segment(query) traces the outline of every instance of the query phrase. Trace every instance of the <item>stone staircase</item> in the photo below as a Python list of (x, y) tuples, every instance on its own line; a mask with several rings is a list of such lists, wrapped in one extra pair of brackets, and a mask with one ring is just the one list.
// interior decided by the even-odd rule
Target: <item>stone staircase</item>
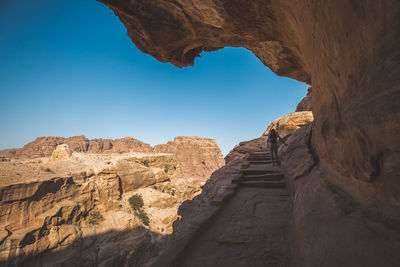
[(284, 177), (279, 167), (271, 166), (272, 162), (271, 156), (270, 152), (254, 152), (249, 155), (247, 159), (247, 163), (243, 166), (241, 179), (237, 181), (241, 187), (247, 187), (270, 188), (286, 188), (286, 184), (284, 180)]
[[(157, 259), (145, 266), (158, 267), (171, 267), (236, 266), (286, 266), (285, 259), (287, 252), (285, 235), (290, 211), (289, 198), (284, 177), (279, 166), (273, 166), (270, 151), (250, 153), (240, 171), (231, 180), (231, 185), (225, 186), (225, 191), (210, 201), (210, 206), (194, 220), (180, 236), (171, 241), (169, 246)], [(250, 238), (245, 242), (240, 240)], [(226, 245), (221, 247), (221, 242)]]

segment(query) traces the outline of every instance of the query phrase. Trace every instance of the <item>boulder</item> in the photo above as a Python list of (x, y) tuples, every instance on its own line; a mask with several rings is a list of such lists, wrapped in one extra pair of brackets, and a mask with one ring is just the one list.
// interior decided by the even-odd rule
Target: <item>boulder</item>
[[(289, 134), (308, 124), (313, 121), (314, 117), (313, 118), (313, 113), (310, 111), (302, 111), (300, 112), (293, 112), (287, 115), (282, 117), (275, 120), (268, 126), (266, 130), (263, 134), (263, 136), (267, 136), (271, 129), (277, 129), (279, 135), (283, 138)], [(279, 127), (276, 126), (279, 124)]]

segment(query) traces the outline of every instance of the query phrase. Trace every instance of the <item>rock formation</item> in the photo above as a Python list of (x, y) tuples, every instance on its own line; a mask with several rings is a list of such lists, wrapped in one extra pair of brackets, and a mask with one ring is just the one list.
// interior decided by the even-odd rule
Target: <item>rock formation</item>
[(307, 95), (301, 101), (297, 106), (296, 111), (296, 112), (303, 111), (312, 111), (312, 86), (309, 86)]
[(251, 152), (264, 151), (267, 149), (266, 142), (266, 138), (267, 137), (263, 136), (259, 138), (258, 138), (248, 141), (241, 142), (232, 149), (225, 158), (226, 163), (240, 159), (239, 160), (243, 161)]
[[(139, 49), (163, 62), (170, 62), (179, 67), (192, 65), (202, 51), (214, 51), (226, 46), (247, 48), (277, 74), (312, 84), (312, 108), (314, 122), (298, 129), (288, 136), (289, 146), (280, 148), (283, 167), (293, 195), (292, 264), (299, 266), (397, 266), (399, 261), (399, 245), (400, 197), (398, 183), (400, 168), (399, 124), (400, 120), (400, 49), (400, 2), (396, 0), (357, 1), (341, 0), (316, 1), (296, 0), (292, 1), (230, 0), (173, 0), (169, 1), (153, 0), (99, 0), (111, 8), (126, 26), (129, 36)], [(119, 185), (110, 182), (115, 176), (112, 169), (101, 174), (100, 183), (110, 183), (112, 188), (105, 192), (84, 184), (77, 189), (75, 179), (58, 178), (28, 187), (21, 185), (2, 188), (1, 195), (5, 211), (0, 216), (10, 221), (13, 232), (6, 227), (1, 233), (1, 244), (7, 253), (21, 251), (21, 257), (34, 254), (43, 246), (47, 248), (72, 240), (77, 231), (57, 226), (59, 222), (80, 222), (90, 209), (91, 201), (63, 204), (62, 199), (73, 190), (83, 190), (81, 196), (101, 194), (107, 198), (92, 197), (111, 210), (118, 206)], [(202, 194), (180, 206), (179, 210), (180, 220), (174, 223), (174, 234), (177, 238), (194, 224), (197, 217), (212, 207), (213, 200), (223, 193), (240, 169), (246, 152), (261, 145), (261, 138), (235, 148), (227, 158), (227, 165), (218, 170), (204, 186)], [(97, 254), (84, 253), (80, 263), (93, 262), (93, 257), (106, 265), (122, 262), (129, 264), (143, 263), (142, 255), (147, 258), (152, 243), (139, 243), (135, 237), (141, 234), (144, 241), (155, 237), (139, 229), (135, 236), (125, 235), (130, 240), (107, 245), (108, 237), (102, 237), (103, 245)], [(48, 211), (41, 203), (49, 203), (41, 188), (57, 195), (61, 209)], [(20, 235), (18, 222), (12, 218), (14, 211), (37, 227)], [(25, 201), (31, 201), (44, 215), (25, 212)], [(135, 244), (144, 253), (134, 254), (124, 248), (128, 244)], [(50, 155), (58, 143), (52, 149), (32, 147), (32, 152), (40, 156), (43, 150)], [(80, 248), (92, 249), (92, 238), (84, 239)], [(10, 149), (5, 156), (20, 153)], [(172, 202), (167, 198), (155, 206)], [(111, 251), (122, 257), (109, 257)], [(154, 181), (151, 175), (143, 182)], [(87, 143), (79, 141), (79, 148)], [(135, 184), (125, 183), (134, 189)], [(122, 172), (129, 177), (136, 175)], [(113, 234), (111, 240), (117, 240)], [(90, 255), (91, 260), (83, 256)]]
[(163, 62), (170, 62), (179, 67), (192, 65), (202, 51), (212, 51), (225, 47), (244, 47), (250, 50), (267, 66), (277, 74), (312, 84), (313, 88), (312, 107), (315, 120), (312, 131), (312, 140), (322, 166), (333, 173), (326, 178), (342, 189), (359, 203), (390, 218), (400, 219), (400, 199), (397, 188), (400, 154), (399, 130), (400, 103), (399, 74), (399, 44), (400, 4), (398, 0), (357, 2), (345, 0), (323, 2), (302, 0), (292, 1), (238, 1), (216, 0), (131, 1), (99, 0), (111, 8), (126, 26), (129, 36), (141, 51), (148, 53)]
[[(93, 155), (74, 152), (71, 157), (66, 144), (57, 147), (50, 162), (22, 163), (46, 166), (54, 178), (37, 181), (4, 185), (0, 188), (0, 224), (1, 228), (0, 253), (0, 265), (19, 266), (42, 266), (42, 264), (87, 266), (100, 265), (109, 266), (121, 261), (139, 264), (146, 256), (137, 257), (136, 253), (145, 247), (151, 248), (154, 254), (164, 239), (160, 236), (172, 233), (172, 223), (177, 217), (177, 208), (184, 200), (192, 198), (200, 192), (200, 183), (183, 176), (178, 163), (171, 155), (159, 153), (135, 154), (130, 153)], [(138, 217), (129, 205), (129, 197), (138, 194), (144, 199), (144, 209), (149, 219), (148, 225)], [(70, 171), (71, 175), (62, 175), (63, 169), (57, 169), (61, 165)], [(92, 163), (94, 159), (100, 167), (94, 172)], [(14, 160), (10, 162), (2, 162), (3, 166), (15, 164), (19, 161)], [(20, 182), (26, 181), (26, 177), (20, 176)]]
[(151, 146), (131, 137), (127, 137), (120, 139), (94, 139), (90, 140), (82, 135), (75, 136), (66, 138), (62, 137), (56, 137), (52, 136), (48, 137), (40, 137), (27, 144), (22, 148), (2, 150), (0, 151), (0, 155), (10, 158), (31, 158), (50, 157), (58, 145), (65, 144), (73, 151), (79, 152), (102, 153), (148, 152), (152, 152)]
[[(314, 157), (318, 165), (319, 177), (331, 185), (330, 192), (335, 195), (333, 188), (370, 212), (398, 223), (400, 219), (400, 196), (398, 186), (400, 154), (399, 129), (400, 114), (399, 49), (400, 2), (395, 0), (357, 2), (345, 0), (320, 2), (303, 0), (291, 1), (231, 1), (221, 0), (125, 1), (99, 0), (111, 8), (126, 26), (129, 36), (141, 51), (148, 53), (163, 62), (170, 62), (179, 67), (192, 65), (202, 51), (212, 51), (225, 47), (244, 47), (250, 50), (267, 66), (277, 74), (312, 84), (312, 108), (314, 119), (309, 137)], [(344, 265), (338, 260), (344, 257), (336, 250), (330, 258), (332, 266)], [(302, 194), (310, 196), (309, 202), (318, 201), (318, 196), (313, 197), (313, 186), (305, 187)], [(360, 253), (352, 256), (365, 263), (374, 253), (364, 252), (364, 259)], [(347, 236), (349, 244), (352, 248), (358, 237), (349, 230)], [(302, 249), (302, 256), (306, 258), (311, 254)], [(308, 181), (318, 187), (318, 181), (312, 180)], [(335, 244), (326, 242), (327, 250)], [(389, 256), (381, 251), (380, 258)], [(304, 259), (305, 266), (312, 261)], [(323, 206), (314, 206), (319, 211)]]
[(72, 152), (66, 144), (60, 144), (62, 145), (58, 145), (54, 151), (53, 151), (50, 159), (48, 160), (51, 161), (60, 161), (67, 160), (71, 157), (72, 153)]
[[(293, 112), (287, 115), (277, 119), (272, 122), (263, 133), (263, 136), (267, 136), (271, 129), (277, 129), (280, 136), (283, 138), (289, 134), (306, 125), (313, 121), (314, 117), (311, 111), (302, 111), (300, 112)], [(279, 127), (277, 127), (278, 125), (279, 123)]]
[[(115, 140), (103, 139), (89, 140), (82, 135), (68, 138), (55, 137), (39, 138), (11, 154), (11, 158), (1, 156), (0, 170), (0, 265), (17, 266), (67, 265), (86, 266), (100, 265), (105, 266), (114, 266), (117, 261), (138, 266), (155, 255), (165, 241), (167, 235), (172, 233), (172, 223), (178, 218), (177, 209), (182, 202), (195, 196), (201, 192), (201, 184), (209, 178), (210, 174), (225, 163), (215, 140), (197, 137), (179, 137), (165, 145), (157, 146), (154, 153), (152, 147), (130, 137)], [(144, 205), (141, 210), (132, 210), (128, 199), (134, 195), (141, 195)], [(2, 154), (9, 155), (11, 150), (4, 150)]]
[(169, 153), (174, 155), (180, 164), (180, 165), (185, 177), (190, 177), (202, 180), (208, 179), (214, 171), (222, 167), (225, 163), (222, 157), (222, 154), (215, 140), (207, 138), (193, 137), (184, 137), (176, 137), (171, 143), (171, 141), (166, 144), (158, 145), (154, 147), (154, 152)]
[[(59, 145), (67, 145), (70, 152), (82, 152), (94, 154), (101, 153), (119, 153), (142, 152), (147, 153), (151, 152), (168, 153), (173, 154), (180, 165), (185, 177), (198, 179), (204, 181), (208, 179), (213, 172), (224, 165), (223, 155), (215, 140), (209, 138), (197, 137), (176, 137), (173, 142), (169, 142), (165, 144), (158, 145), (153, 148), (149, 145), (131, 137), (127, 137), (119, 139), (88, 139), (82, 135), (67, 138), (59, 137), (40, 137), (24, 146), (23, 148), (0, 150), (0, 157), (6, 160), (14, 158), (31, 159), (53, 156), (50, 160), (56, 160), (57, 155), (52, 156), (56, 148), (63, 149), (65, 148)], [(65, 154), (63, 157), (68, 158)]]

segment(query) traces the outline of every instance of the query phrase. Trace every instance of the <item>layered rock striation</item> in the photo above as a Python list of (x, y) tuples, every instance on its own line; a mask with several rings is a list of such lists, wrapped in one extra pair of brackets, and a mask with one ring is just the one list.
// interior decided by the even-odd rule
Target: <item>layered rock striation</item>
[(96, 153), (112, 153), (143, 152), (152, 152), (153, 148), (149, 145), (131, 137), (127, 137), (119, 139), (92, 139), (90, 140), (83, 135), (77, 135), (79, 136), (67, 137), (69, 138), (49, 136), (51, 137), (40, 137), (27, 144), (23, 148), (9, 149), (0, 151), (0, 155), (10, 158), (30, 158), (28, 159), (43, 157), (50, 157), (58, 145), (64, 144), (68, 145), (70, 151)]
[[(185, 176), (203, 181), (207, 180), (213, 172), (221, 167), (225, 164), (220, 148), (214, 139), (199, 137), (192, 137), (180, 136), (171, 141), (166, 144), (156, 145), (154, 148), (149, 145), (131, 137), (127, 137), (119, 139), (87, 139), (84, 135), (65, 138), (61, 137), (40, 137), (24, 146), (23, 148), (0, 150), (0, 155), (4, 160), (15, 159), (34, 160), (43, 157), (50, 157), (54, 162), (58, 158), (68, 158), (68, 153), (77, 152), (82, 152), (90, 154), (131, 153), (129, 152), (140, 153), (149, 153), (151, 152), (172, 154), (177, 160)], [(67, 154), (61, 145), (67, 145), (69, 150)], [(59, 150), (55, 155), (56, 146)]]
[[(139, 266), (152, 257), (161, 249), (168, 235), (172, 233), (172, 224), (178, 217), (177, 210), (183, 201), (193, 198), (201, 192), (201, 186), (210, 176), (213, 171), (223, 166), (224, 160), (215, 140), (197, 137), (178, 137), (172, 142), (155, 148), (130, 137), (115, 140), (99, 139), (89, 140), (82, 135), (68, 138), (54, 137), (39, 138), (20, 149), (1, 151), (7, 156), (12, 150), (11, 157), (1, 157), (0, 168), (0, 265), (13, 266), (41, 266), (45, 265), (64, 266), (113, 266), (117, 263)], [(130, 198), (139, 195), (143, 203), (143, 207), (133, 208)]]
[(297, 112), (293, 112), (289, 114), (275, 120), (269, 125), (265, 131), (264, 130), (263, 136), (267, 136), (272, 129), (274, 129), (278, 131), (279, 135), (283, 138), (302, 127), (312, 122), (313, 122), (314, 118), (312, 112), (310, 111), (301, 111)]
[(209, 178), (214, 171), (222, 167), (225, 163), (221, 152), (215, 140), (207, 138), (193, 137), (181, 137), (183, 136), (174, 138), (174, 141), (170, 141), (166, 144), (158, 145), (154, 147), (154, 152), (166, 153), (170, 153), (174, 155), (178, 161), (185, 176), (186, 177), (190, 177), (204, 181)]
[[(45, 265), (64, 266), (92, 266), (97, 265), (112, 266), (117, 262), (124, 262), (137, 266), (144, 259), (157, 252), (166, 235), (172, 233), (172, 223), (178, 218), (177, 209), (184, 200), (191, 199), (201, 191), (199, 182), (183, 176), (178, 163), (172, 155), (159, 153), (131, 153), (96, 156), (74, 152), (68, 159), (63, 157), (55, 161), (36, 163), (48, 168), (54, 178), (22, 183), (0, 186), (0, 266), (41, 266)], [(143, 211), (133, 210), (129, 199), (134, 195), (140, 195), (143, 200)], [(67, 144), (57, 148), (53, 155), (64, 155)], [(70, 171), (70, 175), (63, 175), (63, 169), (57, 169), (57, 163)], [(137, 256), (143, 248), (149, 249), (148, 254)], [(99, 164), (97, 170), (93, 170), (93, 159)], [(1, 164), (16, 164), (15, 160)], [(142, 217), (147, 216), (148, 222)], [(20, 177), (21, 182), (26, 177)]]

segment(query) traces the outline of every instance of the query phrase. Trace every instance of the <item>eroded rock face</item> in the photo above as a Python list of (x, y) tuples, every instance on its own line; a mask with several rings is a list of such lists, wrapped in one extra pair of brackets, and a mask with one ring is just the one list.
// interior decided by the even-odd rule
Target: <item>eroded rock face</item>
[[(0, 150), (0, 160), (5, 161), (16, 158), (21, 158), (27, 160), (31, 160), (36, 159), (40, 161), (42, 157), (47, 157), (51, 156), (50, 161), (54, 161), (66, 159), (74, 152), (83, 152), (91, 154), (124, 153), (143, 153), (156, 152), (173, 154), (187, 178), (194, 178), (203, 181), (207, 180), (213, 172), (225, 164), (221, 151), (214, 139), (199, 137), (187, 137), (183, 136), (177, 137), (173, 141), (166, 144), (157, 145), (153, 148), (149, 145), (131, 137), (127, 137), (119, 139), (94, 139), (90, 140), (82, 135), (67, 138), (59, 137), (41, 137), (26, 145), (23, 148)], [(68, 148), (68, 152), (63, 152), (66, 145)], [(2, 175), (1, 171), (3, 171), (0, 165), (0, 180)], [(156, 179), (162, 179), (160, 176)], [(97, 161), (94, 159), (93, 164)]]
[(225, 158), (226, 163), (237, 160), (242, 160), (244, 161), (247, 156), (252, 152), (263, 151), (267, 150), (267, 137), (263, 136), (252, 140), (241, 142), (232, 149)]
[(400, 259), (399, 250), (400, 227), (397, 221), (389, 219), (379, 213), (371, 212), (355, 201), (341, 189), (331, 183), (328, 178), (335, 174), (321, 167), (316, 156), (311, 140), (312, 134), (312, 125), (309, 124), (290, 134), (286, 141), (289, 146), (280, 146), (279, 153), (286, 179), (293, 195), (293, 221), (292, 240), (290, 244), (292, 248), (292, 261), (294, 266), (391, 266), (395, 267)]
[[(75, 152), (67, 158), (62, 158), (68, 145), (60, 145), (53, 154), (58, 156), (55, 162), (38, 162), (28, 163), (46, 166), (50, 166), (53, 177), (58, 175), (57, 166), (67, 166), (73, 174), (39, 181), (0, 186), (0, 265), (17, 266), (41, 266), (45, 265), (64, 266), (92, 266), (96, 265), (113, 266), (120, 261), (138, 267), (147, 259), (157, 252), (164, 240), (166, 234), (172, 233), (172, 223), (178, 218), (177, 209), (184, 200), (191, 199), (201, 191), (199, 182), (183, 176), (178, 163), (172, 155), (157, 153), (147, 153), (105, 154), (97, 155)], [(144, 202), (144, 210), (150, 219), (148, 227), (136, 216), (129, 204), (129, 198), (136, 194), (142, 195)], [(16, 159), (11, 162), (2, 162), (3, 165), (20, 164)], [(97, 171), (91, 171), (94, 159), (98, 164)], [(24, 182), (24, 176), (19, 179)]]
[(158, 145), (154, 147), (154, 152), (168, 153), (172, 153), (178, 161), (185, 177), (190, 177), (204, 181), (209, 178), (214, 171), (222, 167), (225, 163), (221, 152), (215, 140), (207, 138), (195, 137), (176, 137), (171, 143), (171, 141), (166, 144)]
[(296, 112), (305, 111), (312, 111), (312, 86), (309, 86), (307, 95), (301, 101), (297, 106), (296, 111)]
[(16, 158), (16, 157), (33, 159), (31, 158), (50, 157), (58, 145), (65, 144), (68, 146), (71, 151), (97, 153), (110, 153), (143, 152), (152, 152), (152, 148), (151, 146), (131, 137), (127, 137), (113, 140), (111, 139), (94, 139), (90, 140), (82, 135), (75, 136), (66, 138), (62, 137), (56, 137), (52, 136), (48, 137), (40, 137), (27, 144), (22, 148), (0, 150), (0, 155), (10, 158)]
[(48, 160), (51, 161), (60, 161), (67, 160), (71, 157), (72, 153), (72, 152), (66, 144), (61, 144), (63, 145), (58, 145), (55, 150), (54, 150), (50, 159)]
[(227, 46), (236, 47), (245, 47), (249, 49), (277, 74), (296, 78), (303, 81), (310, 82), (310, 76), (302, 67), (302, 58), (296, 55), (282, 42), (277, 21), (278, 17), (272, 9), (273, 4), (263, 1), (228, 1), (224, 0), (172, 1), (153, 0), (149, 1), (125, 1), (99, 0), (113, 9), (115, 13), (127, 27), (129, 36), (141, 51), (150, 54), (162, 62), (170, 62), (179, 67), (193, 65), (195, 57), (199, 56), (202, 51), (214, 51)]
[[(40, 138), (28, 144), (0, 162), (0, 265), (40, 266), (44, 264), (86, 266), (98, 265), (105, 266), (114, 266), (117, 262), (139, 267), (157, 253), (168, 235), (172, 233), (172, 224), (178, 217), (177, 210), (182, 202), (201, 193), (201, 186), (214, 170), (222, 166), (223, 157), (214, 139), (193, 137), (178, 137), (174, 141), (154, 149), (170, 153), (156, 153), (151, 146), (130, 137), (115, 140), (101, 139), (88, 140), (83, 135), (69, 138), (54, 137)], [(143, 209), (149, 218), (149, 226), (145, 225), (129, 205), (129, 198), (138, 194), (143, 197), (144, 205)], [(179, 166), (185, 166), (186, 174)], [(51, 157), (41, 157), (50, 153)], [(6, 154), (11, 150), (1, 151)]]
[(365, 206), (392, 218), (400, 219), (400, 196), (397, 188), (400, 169), (400, 144), (399, 140), (400, 102), (400, 78), (399, 48), (400, 2), (396, 0), (363, 1), (359, 2), (345, 0), (320, 2), (303, 0), (290, 1), (226, 0), (121, 1), (99, 0), (113, 9), (127, 28), (129, 36), (139, 49), (152, 55), (162, 62), (170, 62), (179, 67), (191, 65), (202, 51), (213, 51), (226, 46), (248, 48), (267, 66), (279, 75), (293, 78), (313, 85), (312, 107), (315, 119), (312, 140), (322, 166), (337, 174), (327, 178)]
[[(310, 123), (313, 122), (314, 118), (312, 112), (310, 111), (303, 111), (299, 112), (293, 112), (289, 114), (275, 120), (269, 125), (265, 131), (264, 130), (263, 136), (267, 136), (270, 131), (270, 130), (275, 129), (278, 131), (279, 135), (283, 138), (287, 136), (289, 134)], [(279, 123), (279, 127), (277, 127), (278, 125)]]

